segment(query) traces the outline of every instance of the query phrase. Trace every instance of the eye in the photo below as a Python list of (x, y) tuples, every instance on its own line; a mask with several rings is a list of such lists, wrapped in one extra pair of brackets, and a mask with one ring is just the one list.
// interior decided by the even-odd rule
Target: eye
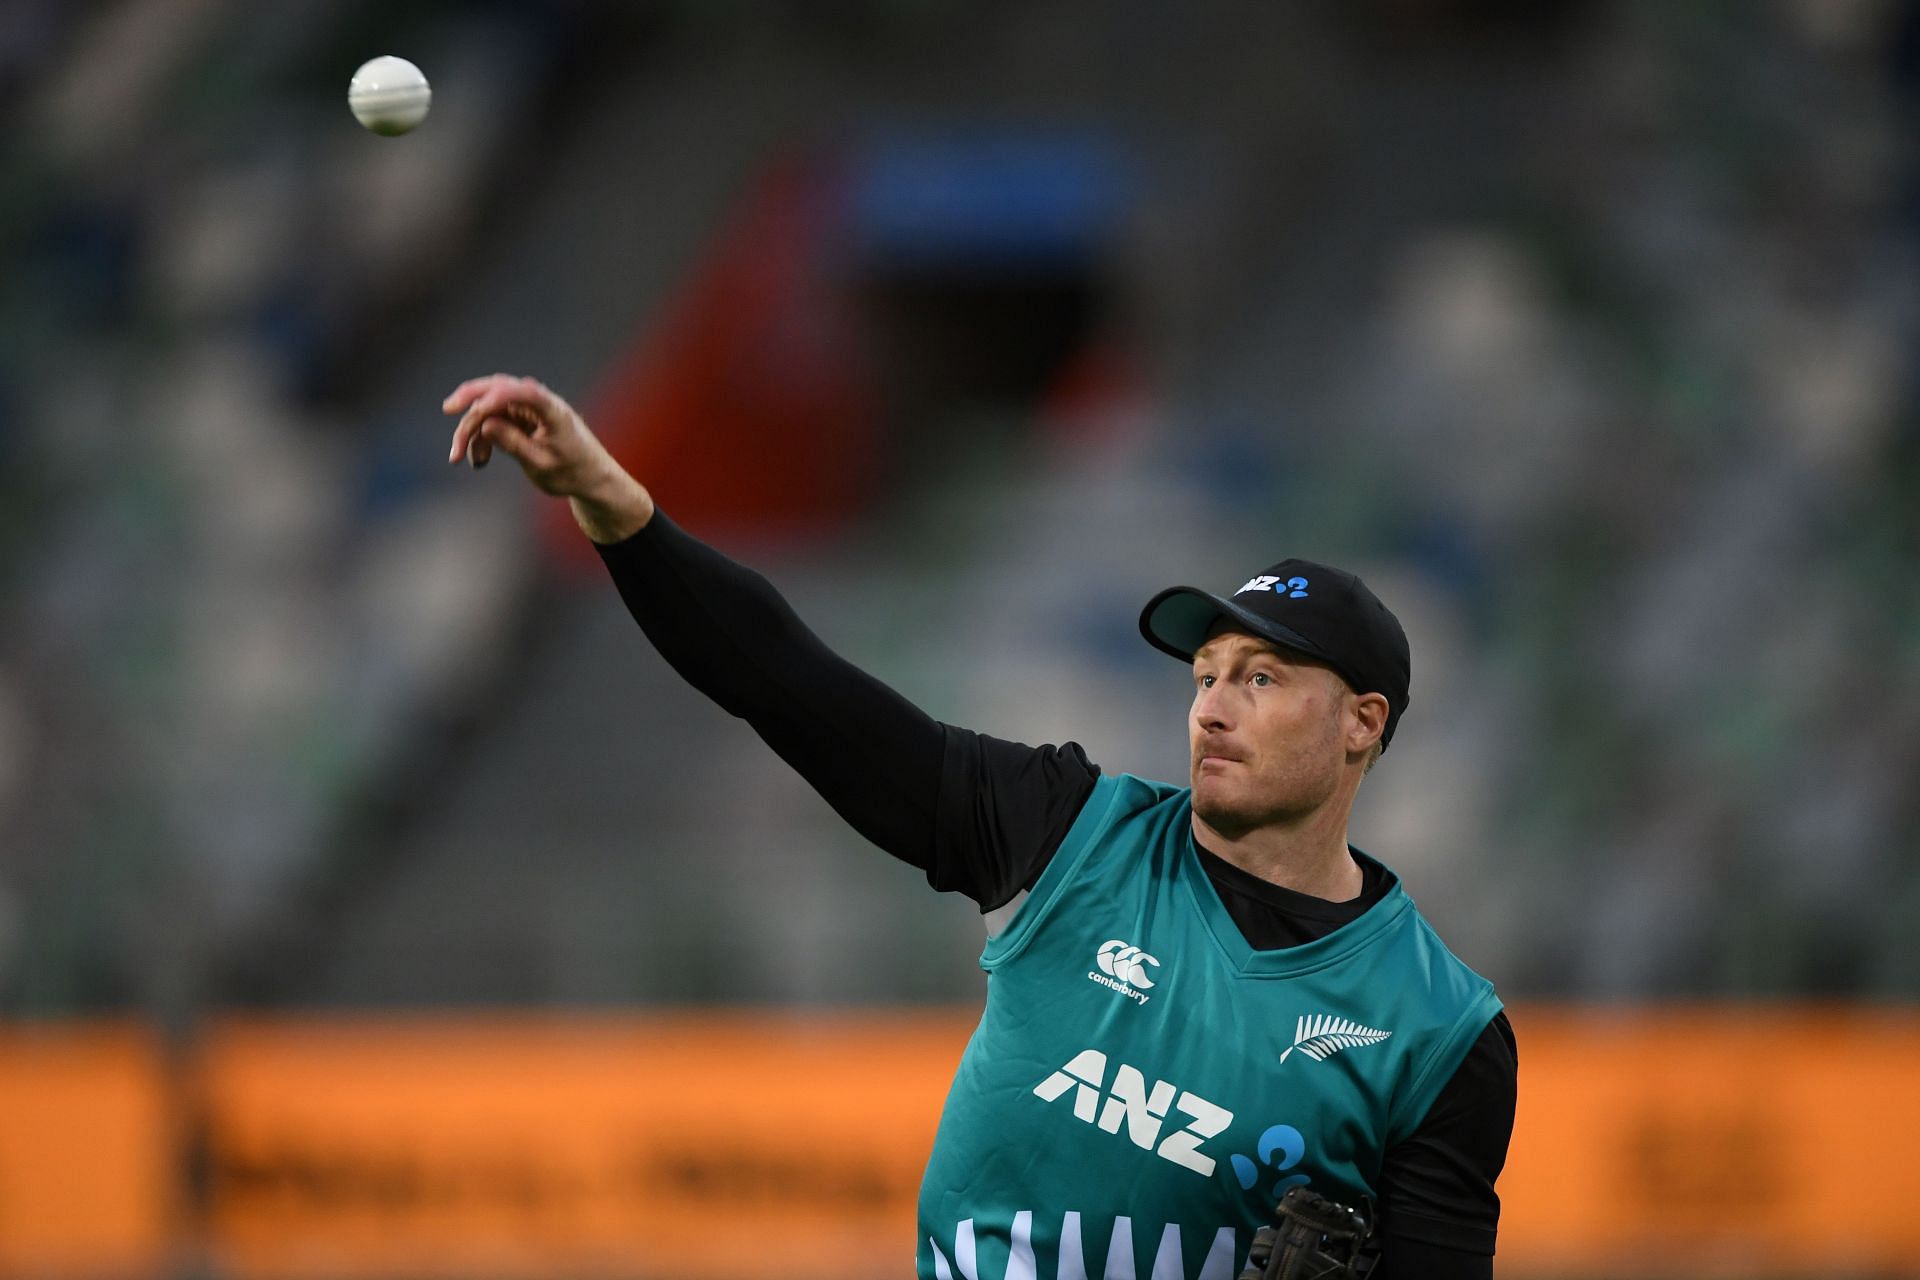
[(1199, 676), (1197, 682), (1200, 688), (1204, 689), (1211, 688), (1216, 677), (1210, 674)]
[(1272, 683), (1272, 678), (1268, 673), (1262, 672), (1257, 672), (1250, 677), (1251, 681), (1258, 687), (1266, 687)]

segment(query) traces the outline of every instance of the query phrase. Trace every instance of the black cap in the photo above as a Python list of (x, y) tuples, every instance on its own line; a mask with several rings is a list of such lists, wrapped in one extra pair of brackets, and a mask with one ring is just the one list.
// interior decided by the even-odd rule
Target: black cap
[(1378, 692), (1387, 699), (1389, 710), (1381, 742), (1389, 742), (1409, 701), (1410, 653), (1404, 630), (1393, 614), (1356, 575), (1307, 560), (1287, 559), (1269, 567), (1225, 598), (1188, 586), (1171, 587), (1155, 595), (1141, 612), (1140, 629), (1149, 644), (1189, 663), (1217, 621), (1225, 620), (1236, 628), (1322, 661), (1339, 673), (1357, 692)]

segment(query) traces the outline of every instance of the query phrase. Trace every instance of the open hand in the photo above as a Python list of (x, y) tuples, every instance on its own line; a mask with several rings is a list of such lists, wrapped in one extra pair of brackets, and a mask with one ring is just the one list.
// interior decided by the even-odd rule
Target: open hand
[(651, 496), (617, 463), (571, 405), (536, 379), (496, 374), (463, 382), (442, 404), (443, 413), (461, 415), (452, 438), (448, 462), (457, 463), (464, 454), (476, 468), (486, 465), (496, 447), (515, 460), (532, 483), (544, 493), (569, 498), (582, 529), (596, 542), (614, 542), (640, 529), (653, 515)]

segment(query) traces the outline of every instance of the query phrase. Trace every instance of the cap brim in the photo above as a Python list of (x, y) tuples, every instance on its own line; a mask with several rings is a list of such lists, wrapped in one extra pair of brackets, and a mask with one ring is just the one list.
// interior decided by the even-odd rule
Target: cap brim
[(1159, 592), (1145, 606), (1140, 617), (1140, 630), (1147, 642), (1163, 652), (1189, 663), (1216, 624), (1224, 619), (1241, 630), (1335, 666), (1333, 660), (1307, 638), (1282, 625), (1235, 605), (1232, 601), (1192, 587), (1178, 585)]

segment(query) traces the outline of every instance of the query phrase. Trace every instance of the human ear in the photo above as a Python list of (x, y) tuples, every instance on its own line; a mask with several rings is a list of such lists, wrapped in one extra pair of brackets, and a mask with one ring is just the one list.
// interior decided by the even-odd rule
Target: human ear
[(1389, 708), (1386, 698), (1380, 693), (1353, 694), (1350, 709), (1347, 749), (1358, 754), (1367, 751), (1380, 739), (1385, 729)]

